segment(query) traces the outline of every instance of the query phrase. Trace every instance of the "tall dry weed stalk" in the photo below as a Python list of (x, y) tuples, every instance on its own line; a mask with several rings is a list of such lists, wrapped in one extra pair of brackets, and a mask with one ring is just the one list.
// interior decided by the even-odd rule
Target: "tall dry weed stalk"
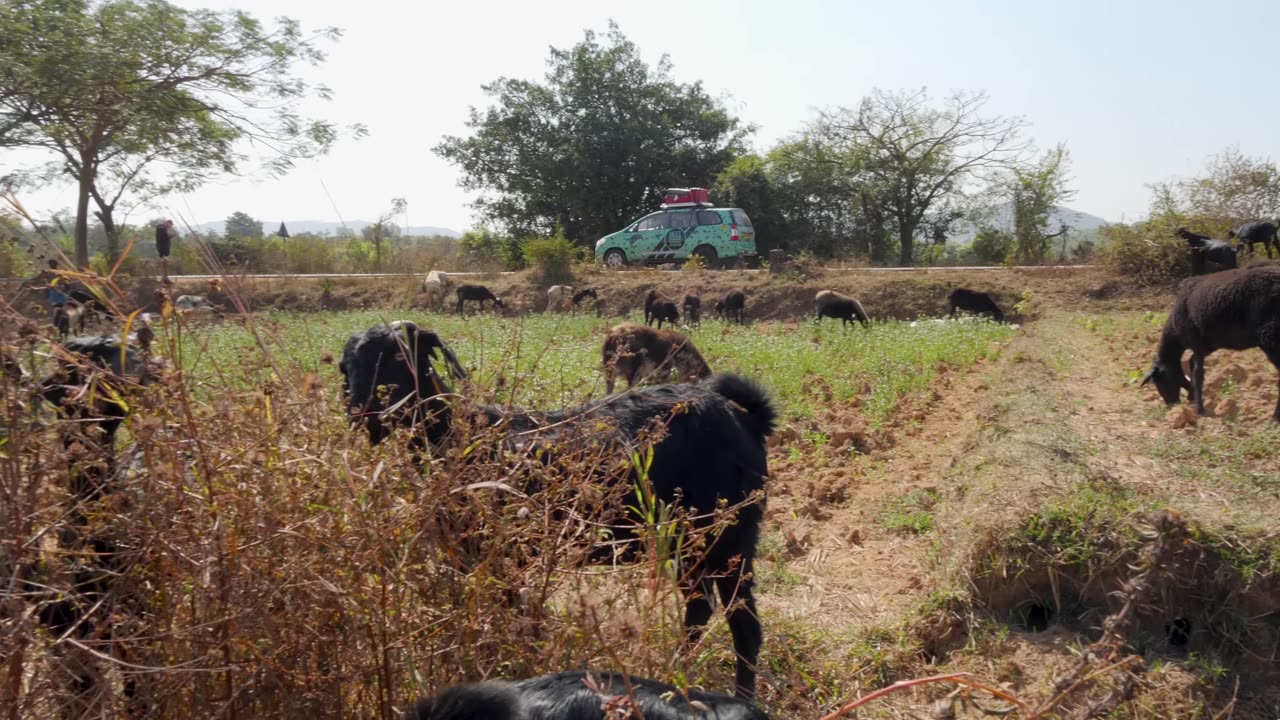
[[(640, 533), (638, 563), (601, 565), (600, 550), (627, 484), (599, 482), (602, 470), (621, 474), (632, 459), (565, 453), (553, 464), (516, 452), (496, 434), (460, 430), (458, 441), (421, 471), (413, 464), (402, 431), (375, 449), (348, 428), (336, 373), (314, 375), (276, 363), (262, 342), (233, 365), (197, 376), (183, 369), (183, 335), (200, 332), (173, 314), (159, 322), (152, 353), (168, 365), (150, 383), (116, 382), (113, 396), (129, 407), (107, 492), (89, 499), (71, 492), (79, 461), (62, 446), (66, 420), (36, 399), (37, 381), (52, 370), (51, 331), (6, 307), (6, 326), (25, 330), (2, 338), (8, 353), (27, 370), (25, 378), (6, 371), (0, 379), (0, 578), (0, 706), (7, 718), (112, 716), (262, 718), (285, 717), (394, 717), (413, 697), (451, 682), (596, 667), (670, 678), (677, 667), (715, 687), (729, 687), (732, 653), (727, 642), (702, 642), (694, 654), (682, 655), (681, 605), (674, 592), (682, 553), (696, 555), (704, 536), (688, 518), (651, 502), (643, 509), (655, 522)], [(58, 632), (47, 619), (53, 610), (71, 614), (73, 629)], [(114, 545), (110, 564), (84, 538), (109, 538)], [(92, 590), (81, 581), (86, 571), (105, 581)], [(266, 378), (246, 390), (241, 378)]]

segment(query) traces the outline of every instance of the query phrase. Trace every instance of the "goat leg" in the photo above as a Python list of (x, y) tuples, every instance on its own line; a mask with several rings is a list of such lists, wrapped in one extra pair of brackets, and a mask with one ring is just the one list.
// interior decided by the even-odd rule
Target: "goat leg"
[(1192, 400), (1196, 413), (1201, 416), (1205, 415), (1204, 398), (1204, 390), (1205, 360), (1204, 356), (1198, 353), (1194, 353), (1191, 359), (1192, 381)]

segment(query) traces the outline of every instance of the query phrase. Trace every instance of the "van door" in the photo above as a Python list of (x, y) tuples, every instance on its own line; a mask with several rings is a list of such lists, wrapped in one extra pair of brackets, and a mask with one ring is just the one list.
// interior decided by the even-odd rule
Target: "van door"
[(647, 260), (658, 246), (663, 242), (667, 226), (667, 218), (665, 213), (660, 212), (646, 216), (633, 225), (626, 240), (628, 246), (627, 252), (629, 260)]
[(666, 228), (662, 243), (654, 249), (651, 259), (656, 262), (677, 261), (687, 259), (691, 247), (687, 242), (688, 236), (697, 228), (693, 210), (670, 210), (665, 213), (667, 217)]

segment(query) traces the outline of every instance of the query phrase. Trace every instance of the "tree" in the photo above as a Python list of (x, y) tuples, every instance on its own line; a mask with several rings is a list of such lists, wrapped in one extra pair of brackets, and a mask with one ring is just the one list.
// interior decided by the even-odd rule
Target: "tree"
[(752, 220), (758, 251), (763, 254), (774, 248), (786, 247), (790, 236), (786, 221), (777, 205), (777, 193), (766, 158), (756, 154), (749, 154), (738, 158), (719, 174), (711, 189), (712, 196), (719, 205), (742, 208)]
[(269, 28), (242, 11), (184, 10), (161, 0), (9, 0), (0, 4), (0, 129), (16, 124), (23, 129), (10, 143), (46, 149), (57, 158), (38, 179), (68, 176), (77, 182), (75, 252), (77, 265), (86, 265), (90, 202), (108, 234), (111, 255), (119, 250), (115, 215), (123, 198), (131, 197), (129, 209), (168, 192), (190, 190), (218, 173), (234, 173), (250, 158), (239, 150), (247, 140), (264, 154), (252, 162), (274, 173), (285, 173), (296, 159), (325, 153), (339, 135), (332, 123), (300, 117), (297, 104), (312, 94), (328, 99), (329, 91), (301, 80), (292, 72), (299, 63), (319, 64), (325, 57), (316, 44), (340, 34), (331, 28), (308, 37), (296, 21), (281, 17)]
[(263, 223), (242, 212), (238, 211), (233, 213), (226, 219), (224, 228), (226, 237), (230, 238), (261, 239), (264, 235)]
[(1264, 219), (1275, 221), (1280, 214), (1280, 171), (1271, 159), (1247, 157), (1234, 146), (1208, 159), (1204, 173), (1196, 177), (1154, 183), (1153, 215), (1167, 215), (1173, 222), (1194, 219), (1204, 233), (1221, 234), (1246, 221)]
[(845, 108), (823, 115), (812, 129), (834, 146), (848, 148), (847, 158), (856, 158), (878, 186), (877, 195), (898, 237), (900, 246), (899, 263), (906, 265), (912, 262), (914, 241), (922, 225), (942, 205), (957, 205), (972, 183), (988, 171), (1011, 167), (1019, 162), (1029, 143), (1020, 137), (1025, 123), (1019, 118), (984, 117), (981, 112), (988, 98), (983, 94), (955, 93), (939, 107), (932, 106), (927, 92), (889, 92), (877, 90), (863, 100), (856, 110)]
[[(1044, 261), (1050, 252), (1050, 239), (1061, 236), (1065, 242), (1068, 229), (1064, 224), (1050, 235), (1048, 225), (1050, 214), (1056, 204), (1069, 200), (1075, 193), (1067, 187), (1069, 158), (1065, 145), (1060, 144), (1031, 166), (1011, 168), (1006, 182), (1010, 192), (1013, 217), (1014, 256), (1021, 263), (1035, 263)], [(1065, 260), (1065, 245), (1063, 255)]]
[(482, 218), (515, 237), (550, 235), (559, 224), (569, 238), (583, 244), (617, 230), (641, 214), (656, 208), (665, 187), (709, 184), (742, 150), (747, 129), (698, 84), (680, 84), (671, 79), (671, 62), (665, 56), (652, 68), (641, 59), (637, 49), (612, 22), (603, 42), (590, 30), (580, 44), (566, 50), (552, 48), (543, 83), (501, 78), (483, 88), (495, 104), (482, 112), (472, 107), (469, 122), (471, 137), (446, 137), (434, 151), (462, 169), (462, 187), (483, 192), (474, 205)]

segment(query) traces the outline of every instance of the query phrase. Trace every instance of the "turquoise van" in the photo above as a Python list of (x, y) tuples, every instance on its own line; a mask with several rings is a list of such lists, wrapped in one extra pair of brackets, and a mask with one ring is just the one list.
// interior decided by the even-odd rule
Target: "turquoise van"
[(665, 209), (641, 217), (625, 229), (606, 236), (596, 243), (595, 255), (609, 269), (620, 269), (630, 264), (682, 263), (694, 255), (700, 256), (708, 268), (720, 268), (730, 264), (755, 265), (757, 258), (754, 230), (746, 213), (736, 208), (687, 207)]

